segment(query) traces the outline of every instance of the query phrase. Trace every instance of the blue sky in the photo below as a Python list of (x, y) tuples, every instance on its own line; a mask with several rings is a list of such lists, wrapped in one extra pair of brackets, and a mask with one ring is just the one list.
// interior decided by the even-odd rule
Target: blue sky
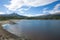
[(10, 14), (14, 12), (18, 13), (19, 15), (32, 16), (42, 15), (49, 14), (53, 14), (57, 12), (60, 12), (60, 0), (0, 0), (0, 14)]

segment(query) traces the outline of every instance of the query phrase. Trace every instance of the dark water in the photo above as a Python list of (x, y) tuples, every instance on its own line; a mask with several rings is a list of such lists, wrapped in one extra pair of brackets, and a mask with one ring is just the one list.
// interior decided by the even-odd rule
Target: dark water
[(4, 24), (3, 27), (5, 29), (11, 33), (12, 33), (18, 36), (22, 36), (22, 35), (26, 37), (27, 38), (31, 39), (32, 40), (60, 40), (60, 20), (21, 20), (19, 21), (15, 24)]

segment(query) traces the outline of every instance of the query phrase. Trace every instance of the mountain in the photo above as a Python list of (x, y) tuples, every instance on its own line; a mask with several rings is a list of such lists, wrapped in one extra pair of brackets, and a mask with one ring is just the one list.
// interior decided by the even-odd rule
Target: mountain
[(1, 14), (0, 16), (7, 17), (16, 16), (23, 17), (23, 16), (16, 13), (13, 13), (9, 14)]
[(11, 19), (23, 19), (27, 16), (23, 16), (16, 13), (11, 13), (13, 14), (1, 14), (0, 16), (0, 20)]

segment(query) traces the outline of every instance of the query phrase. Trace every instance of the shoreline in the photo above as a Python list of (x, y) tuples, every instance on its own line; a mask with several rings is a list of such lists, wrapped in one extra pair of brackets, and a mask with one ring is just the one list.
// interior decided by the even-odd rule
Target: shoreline
[(16, 40), (20, 37), (15, 36), (17, 35), (12, 34), (9, 32), (3, 29), (2, 25), (6, 23), (9, 23), (10, 20), (6, 20), (8, 21), (0, 21), (0, 40)]

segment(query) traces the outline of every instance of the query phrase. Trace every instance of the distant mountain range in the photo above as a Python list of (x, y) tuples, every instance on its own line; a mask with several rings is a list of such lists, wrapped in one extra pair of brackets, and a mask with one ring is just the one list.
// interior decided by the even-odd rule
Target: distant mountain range
[(54, 14), (42, 15), (42, 16), (30, 17), (27, 19), (60, 19), (60, 13), (54, 13)]
[(20, 15), (16, 13), (11, 13), (13, 14), (1, 14), (0, 16), (0, 20), (11, 19), (60, 19), (60, 13), (57, 13), (45, 15), (39, 16), (29, 17)]

